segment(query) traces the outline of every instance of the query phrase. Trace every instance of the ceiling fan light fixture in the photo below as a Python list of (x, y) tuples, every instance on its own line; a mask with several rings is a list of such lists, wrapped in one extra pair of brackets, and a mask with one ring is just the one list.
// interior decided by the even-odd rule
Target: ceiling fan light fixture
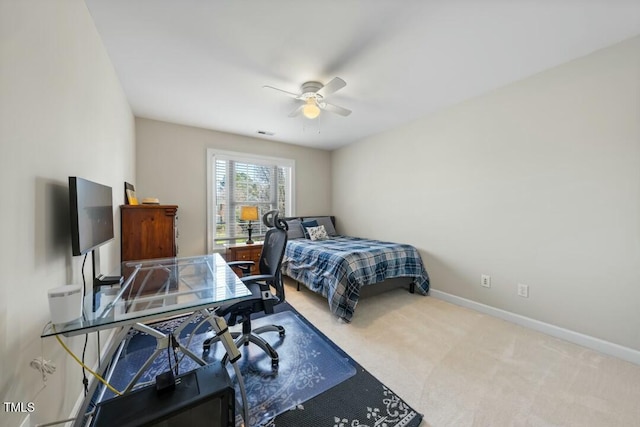
[(351, 110), (332, 104), (325, 102), (325, 97), (337, 91), (346, 86), (346, 82), (339, 77), (335, 77), (325, 85), (315, 81), (310, 81), (303, 83), (299, 93), (294, 93), (271, 86), (267, 85), (262, 87), (281, 92), (295, 99), (295, 100), (304, 102), (304, 104), (298, 107), (288, 115), (291, 118), (298, 117), (302, 115), (306, 118), (312, 120), (318, 118), (322, 110), (345, 117), (351, 114)]
[(314, 119), (318, 117), (320, 113), (320, 108), (316, 104), (313, 98), (309, 98), (306, 102), (302, 109), (302, 113), (306, 118), (310, 119)]

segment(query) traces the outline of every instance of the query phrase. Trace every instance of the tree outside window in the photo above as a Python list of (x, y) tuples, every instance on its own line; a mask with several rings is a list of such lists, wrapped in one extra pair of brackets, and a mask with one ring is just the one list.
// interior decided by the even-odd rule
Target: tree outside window
[[(214, 155), (213, 168), (213, 176), (215, 188), (213, 207), (215, 226), (214, 247), (219, 247), (227, 243), (237, 243), (246, 241), (248, 236), (248, 222), (240, 220), (240, 207), (246, 205), (257, 206), (260, 219), (264, 213), (275, 209), (279, 211), (281, 215), (286, 216), (292, 215), (291, 204), (293, 165), (293, 161), (272, 161), (278, 159), (243, 159), (241, 153), (237, 157), (226, 155)], [(260, 220), (252, 223), (254, 240), (259, 239), (266, 233), (266, 228)]]

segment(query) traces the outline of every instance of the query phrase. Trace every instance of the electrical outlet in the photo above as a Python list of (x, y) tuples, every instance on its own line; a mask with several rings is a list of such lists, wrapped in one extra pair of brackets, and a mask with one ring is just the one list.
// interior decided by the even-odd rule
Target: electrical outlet
[(483, 275), (485, 274), (481, 275), (481, 283), (480, 281), (481, 286), (489, 288), (491, 287), (491, 277), (488, 275)]
[(529, 294), (529, 286), (525, 284), (518, 284), (518, 295), (525, 298), (528, 298)]

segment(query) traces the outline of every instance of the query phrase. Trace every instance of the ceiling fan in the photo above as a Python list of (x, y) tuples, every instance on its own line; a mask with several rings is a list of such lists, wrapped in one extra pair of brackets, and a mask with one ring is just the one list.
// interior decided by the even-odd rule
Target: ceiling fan
[(266, 85), (262, 87), (275, 90), (286, 94), (305, 103), (289, 114), (289, 117), (295, 117), (301, 114), (310, 119), (314, 119), (318, 117), (322, 109), (343, 116), (347, 116), (351, 114), (351, 110), (332, 104), (328, 103), (324, 100), (326, 96), (346, 86), (346, 82), (339, 77), (335, 77), (325, 85), (315, 81), (304, 82), (301, 86), (300, 93), (294, 93), (271, 86)]

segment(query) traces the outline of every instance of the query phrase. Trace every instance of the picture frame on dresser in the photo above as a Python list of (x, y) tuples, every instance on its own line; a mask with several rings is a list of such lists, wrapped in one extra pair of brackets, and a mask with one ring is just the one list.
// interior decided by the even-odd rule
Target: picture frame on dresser
[(133, 184), (126, 182), (124, 182), (125, 194), (125, 204), (128, 205), (138, 205), (138, 203)]

